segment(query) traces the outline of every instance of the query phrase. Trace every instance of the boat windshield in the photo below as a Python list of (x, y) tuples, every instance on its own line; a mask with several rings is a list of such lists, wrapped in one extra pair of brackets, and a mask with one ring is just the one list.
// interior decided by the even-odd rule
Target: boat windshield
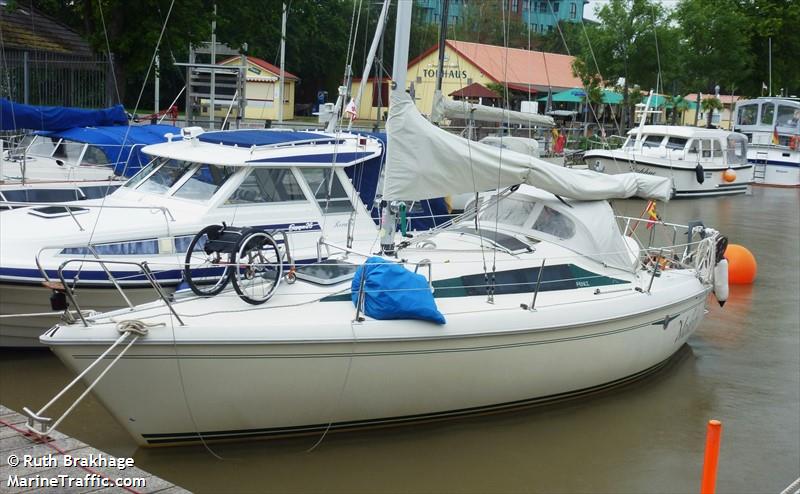
[(737, 118), (738, 125), (742, 125), (746, 126), (751, 125), (756, 125), (759, 106), (757, 102), (752, 104), (749, 104), (740, 106), (738, 111)]
[(191, 200), (202, 201), (210, 199), (236, 171), (235, 167), (204, 164), (196, 169), (190, 178), (183, 183), (174, 193), (174, 197)]
[(302, 172), (323, 213), (339, 213), (352, 211), (353, 207), (347, 194), (337, 175), (332, 176), (333, 170), (330, 168), (303, 168)]
[(800, 108), (784, 105), (779, 105), (776, 120), (776, 126), (781, 127), (786, 127), (790, 128), (796, 132), (798, 128), (798, 124), (800, 123)]
[(496, 222), (520, 227), (525, 224), (537, 204), (535, 201), (527, 200), (521, 200), (514, 197), (506, 197), (498, 202), (483, 209), (479, 216), (479, 221)]
[(129, 186), (136, 186), (137, 190), (148, 193), (159, 194), (164, 194), (172, 188), (186, 173), (195, 163), (188, 161), (177, 160), (165, 158), (158, 158), (160, 166), (138, 185), (134, 184)]

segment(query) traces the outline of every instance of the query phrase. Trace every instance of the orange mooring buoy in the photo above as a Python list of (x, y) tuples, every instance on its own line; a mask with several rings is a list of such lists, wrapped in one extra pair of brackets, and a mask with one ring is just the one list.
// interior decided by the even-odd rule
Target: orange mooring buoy
[(736, 173), (732, 168), (728, 168), (723, 172), (722, 177), (725, 182), (730, 183), (735, 181), (736, 179)]
[(755, 280), (757, 272), (757, 263), (753, 254), (746, 248), (737, 244), (729, 244), (726, 249), (724, 256), (728, 261), (728, 282), (731, 284), (751, 284)]

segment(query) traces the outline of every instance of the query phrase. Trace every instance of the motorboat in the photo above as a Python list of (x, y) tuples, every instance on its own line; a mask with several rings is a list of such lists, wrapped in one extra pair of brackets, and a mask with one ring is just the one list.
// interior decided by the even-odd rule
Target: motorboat
[(754, 166), (754, 180), (757, 184), (795, 187), (800, 186), (800, 100), (793, 98), (771, 97), (764, 97), (754, 99), (737, 101), (735, 110), (734, 130), (747, 136), (749, 143), (747, 156), (748, 162)]
[[(84, 288), (80, 309), (106, 310), (158, 298), (141, 266), (148, 265), (153, 277), (169, 293), (182, 283), (183, 257), (193, 236), (206, 225), (215, 224), (262, 227), (270, 231), (293, 231), (293, 248), (298, 254), (310, 248), (307, 258), (316, 257), (315, 242), (324, 224), (327, 237), (345, 242), (356, 224), (375, 225), (343, 169), (383, 157), (383, 145), (378, 139), (352, 134), (332, 134), (300, 131), (254, 130), (207, 132), (192, 126), (168, 142), (146, 146), (142, 151), (152, 161), (106, 198), (4, 211), (0, 219), (0, 346), (37, 346), (40, 333), (60, 320), (48, 300), (54, 289), (67, 285)], [(117, 287), (125, 287), (125, 298), (118, 293)]]
[[(669, 201), (673, 190), (671, 179), (634, 173), (613, 175), (561, 167), (524, 154), (470, 141), (433, 126), (419, 112), (408, 94), (397, 90), (391, 95), (380, 229), (367, 224), (349, 243), (318, 235), (316, 262), (295, 266), (293, 232), (283, 242), (268, 241), (274, 255), (260, 264), (263, 277), (250, 277), (252, 284), (269, 280), (267, 295), (258, 306), (235, 285), (254, 266), (232, 259), (228, 275), (236, 290), (214, 284), (214, 294), (160, 300), (103, 314), (81, 314), (80, 320), (58, 324), (39, 338), (78, 376), (46, 406), (25, 409), (30, 430), (47, 435), (74, 407), (55, 419), (50, 408), (67, 389), (82, 380), (141, 446), (305, 434), (453, 418), (476, 413), (511, 409), (584, 395), (635, 380), (665, 365), (702, 322), (711, 289), (724, 301), (727, 286), (719, 275), (725, 238), (702, 224), (686, 225), (679, 245), (637, 242), (631, 234), (639, 222), (654, 229), (664, 226), (671, 240), (681, 227), (650, 219), (616, 219), (607, 199), (637, 197), (658, 201)], [(407, 202), (466, 192), (479, 193), (474, 207), (449, 223), (423, 233), (399, 235), (394, 227)], [(395, 47), (407, 46), (411, 17), (411, 3), (399, 2)], [(260, 251), (265, 232), (252, 232), (237, 241), (238, 252)], [(405, 88), (403, 49), (395, 50), (393, 81)], [(209, 238), (204, 253), (220, 250), (218, 238)], [(67, 292), (72, 300), (81, 298), (79, 289)]]
[(753, 179), (753, 165), (747, 161), (747, 138), (741, 134), (723, 130), (667, 125), (646, 125), (629, 131), (628, 137), (620, 149), (595, 149), (584, 152), (583, 160), (590, 169), (611, 174), (634, 172), (671, 178), (674, 182), (677, 197), (701, 197), (740, 194), (748, 192)]
[(0, 149), (0, 211), (4, 203), (46, 203), (92, 199), (102, 197), (115, 190), (147, 163), (147, 159), (140, 151), (146, 145), (167, 141), (166, 134), (179, 134), (179, 128), (167, 125), (139, 125), (133, 126), (80, 127), (56, 131), (38, 131), (27, 134), (5, 150)]

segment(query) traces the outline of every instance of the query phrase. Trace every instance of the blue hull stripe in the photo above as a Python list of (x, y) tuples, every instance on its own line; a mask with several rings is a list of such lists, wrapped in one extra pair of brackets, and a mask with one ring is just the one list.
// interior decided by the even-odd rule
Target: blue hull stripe
[(748, 162), (754, 165), (782, 166), (783, 167), (791, 167), (795, 168), (800, 167), (800, 162), (796, 163), (780, 161), (772, 160), (757, 160), (748, 160)]

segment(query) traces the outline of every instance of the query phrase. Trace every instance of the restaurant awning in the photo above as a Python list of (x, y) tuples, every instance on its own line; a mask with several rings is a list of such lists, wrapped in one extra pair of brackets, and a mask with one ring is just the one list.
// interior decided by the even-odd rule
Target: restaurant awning
[(473, 83), (451, 93), (448, 96), (462, 98), (500, 98), (498, 94), (479, 83)]

